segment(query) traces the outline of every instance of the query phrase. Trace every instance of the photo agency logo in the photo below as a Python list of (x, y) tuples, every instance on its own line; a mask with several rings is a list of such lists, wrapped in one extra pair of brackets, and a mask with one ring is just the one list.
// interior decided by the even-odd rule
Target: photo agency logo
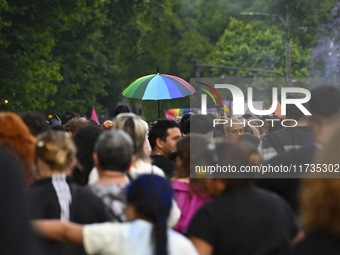
[[(232, 114), (235, 116), (241, 116), (245, 114), (245, 106), (247, 106), (247, 113), (251, 113), (258, 116), (270, 116), (278, 109), (278, 87), (271, 87), (271, 95), (272, 93), (271, 101), (272, 103), (270, 109), (256, 109), (253, 98), (254, 96), (252, 87), (247, 87), (247, 104), (245, 104), (245, 97), (243, 92), (238, 86), (231, 84), (215, 84), (212, 86), (206, 83), (200, 82), (195, 82), (200, 85), (197, 91), (201, 91), (201, 106), (200, 111), (202, 115), (208, 114), (207, 99), (208, 94), (216, 106), (216, 110), (222, 117), (224, 109), (221, 97), (215, 89), (219, 89), (228, 90), (232, 95)], [(291, 104), (296, 106), (305, 115), (311, 115), (311, 113), (307, 110), (303, 104), (307, 103), (311, 97), (310, 91), (304, 88), (296, 87), (281, 87), (281, 115), (284, 116), (287, 114), (287, 105)], [(283, 127), (295, 127), (299, 123), (294, 119), (283, 119), (283, 120), (272, 118), (274, 119), (265, 119), (265, 121), (269, 122), (272, 127), (275, 121), (276, 122), (280, 121)], [(245, 119), (243, 122), (243, 126), (257, 127), (261, 127), (264, 125), (264, 121), (260, 119), (250, 119), (247, 124)], [(226, 124), (230, 121), (230, 125), (233, 126), (232, 120), (229, 120), (225, 118), (214, 119), (213, 126)], [(299, 94), (297, 93), (305, 95), (301, 98), (289, 98), (287, 94)], [(220, 104), (219, 108), (213, 94), (216, 96)], [(289, 125), (286, 125), (285, 122), (289, 122)]]
[[(191, 79), (190, 84), (196, 89), (196, 93), (190, 98), (190, 109), (194, 112), (203, 115), (208, 115), (213, 119), (208, 122), (208, 118), (201, 118), (201, 122), (197, 121), (190, 121), (190, 130), (197, 130), (209, 137), (216, 135), (215, 139), (211, 139), (209, 144), (200, 158), (204, 158), (206, 162), (191, 161), (191, 178), (239, 178), (244, 179), (259, 178), (287, 178), (287, 174), (291, 172), (293, 178), (297, 178), (300, 169), (283, 165), (263, 165), (259, 154), (255, 150), (249, 154), (249, 161), (242, 161), (239, 165), (236, 161), (245, 158), (237, 156), (245, 152), (233, 146), (238, 143), (228, 143), (222, 138), (231, 136), (228, 141), (241, 140), (245, 143), (249, 144), (255, 140), (241, 135), (250, 130), (247, 134), (257, 131), (258, 136), (262, 130), (268, 130), (268, 128), (295, 127), (303, 123), (303, 116), (312, 116), (307, 106), (311, 98), (311, 92), (305, 86), (309, 80), (297, 80), (294, 87), (288, 87), (283, 79), (252, 79), (234, 77), (234, 78), (213, 79), (197, 78)], [(190, 141), (190, 151), (192, 159), (197, 159), (199, 148), (198, 144)], [(218, 155), (232, 155), (228, 160)], [(249, 119), (243, 115), (254, 116)], [(196, 126), (201, 124), (201, 129)]]

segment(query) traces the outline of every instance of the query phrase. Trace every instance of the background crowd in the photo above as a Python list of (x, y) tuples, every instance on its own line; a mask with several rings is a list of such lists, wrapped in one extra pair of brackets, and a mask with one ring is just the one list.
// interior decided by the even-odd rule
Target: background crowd
[[(107, 120), (101, 125), (83, 118), (70, 110), (61, 117), (48, 121), (38, 112), (28, 113), (20, 116), (12, 112), (0, 112), (0, 201), (2, 205), (0, 225), (0, 254), (202, 254), (257, 254), (340, 254), (340, 178), (327, 178), (309, 173), (301, 178), (262, 178), (251, 172), (232, 179), (218, 173), (209, 176), (190, 178), (194, 166), (215, 165), (252, 166), (270, 164), (274, 166), (311, 164), (332, 165), (340, 164), (339, 116), (340, 112), (340, 92), (337, 87), (325, 85), (312, 90), (310, 101), (304, 105), (313, 115), (307, 117), (294, 105), (288, 105), (286, 118), (296, 120), (298, 124), (286, 122), (291, 127), (282, 127), (280, 121), (268, 122), (279, 117), (244, 115), (238, 118), (232, 116), (226, 124), (213, 126), (214, 119), (228, 118), (219, 114), (201, 115), (187, 114), (173, 120), (160, 119), (148, 124), (123, 105), (117, 106), (114, 120)], [(265, 124), (260, 127), (251, 127), (260, 120)], [(251, 120), (252, 125), (246, 125)]]

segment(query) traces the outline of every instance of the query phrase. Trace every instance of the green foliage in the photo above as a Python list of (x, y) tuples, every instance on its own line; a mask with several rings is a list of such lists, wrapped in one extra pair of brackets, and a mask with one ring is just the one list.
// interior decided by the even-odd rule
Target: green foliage
[[(205, 62), (210, 64), (257, 69), (270, 70), (285, 73), (285, 52), (284, 33), (275, 27), (266, 29), (265, 31), (255, 29), (251, 24), (247, 24), (232, 17), (231, 20), (223, 35), (217, 43), (215, 49), (207, 57)], [(308, 76), (308, 69), (310, 60), (309, 49), (304, 49), (300, 46), (295, 41), (291, 40), (291, 48), (292, 70), (293, 77), (304, 77)], [(267, 73), (259, 73), (240, 70), (218, 69), (213, 69), (209, 72), (206, 71), (206, 75), (214, 77), (223, 76), (262, 77), (278, 77)]]
[[(88, 113), (93, 104), (100, 113), (104, 107), (112, 114), (116, 105), (122, 98), (121, 92), (132, 82), (139, 77), (156, 72), (157, 65), (161, 72), (179, 76), (187, 81), (194, 76), (194, 60), (199, 59), (203, 63), (272, 70), (285, 73), (284, 28), (278, 17), (286, 18), (287, 6), (290, 22), (290, 31), (292, 74), (293, 78), (308, 77), (310, 68), (310, 52), (318, 38), (318, 30), (322, 24), (327, 23), (329, 11), (335, 4), (335, 0), (312, 1), (294, 0), (254, 0), (123, 0), (14, 0), (8, 1), (0, 0), (0, 110), (11, 110), (19, 112), (38, 109), (42, 109), (49, 113), (59, 113), (71, 109), (81, 114)], [(241, 71), (201, 69), (206, 77), (216, 77), (222, 75), (241, 75), (247, 77), (277, 77), (275, 76)], [(161, 115), (164, 109), (189, 107), (189, 98), (161, 102)], [(144, 113), (148, 121), (155, 120), (157, 116), (157, 102), (143, 102)], [(277, 16), (240, 16), (242, 11), (267, 12)], [(60, 70), (63, 66), (67, 71), (67, 84), (64, 83)], [(9, 104), (3, 104), (4, 100), (8, 100)]]

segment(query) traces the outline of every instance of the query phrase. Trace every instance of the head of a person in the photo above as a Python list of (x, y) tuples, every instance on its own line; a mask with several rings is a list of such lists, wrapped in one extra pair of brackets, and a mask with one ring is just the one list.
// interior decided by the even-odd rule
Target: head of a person
[(225, 136), (231, 139), (237, 139), (244, 134), (244, 122), (243, 122), (236, 118), (229, 118), (227, 123), (222, 126), (224, 126), (224, 130)]
[[(340, 237), (340, 224), (339, 220), (340, 214), (340, 180), (337, 173), (340, 163), (339, 150), (340, 152), (340, 136), (337, 134), (340, 127), (340, 122), (338, 122), (331, 134), (326, 141), (322, 149), (318, 151), (314, 157), (313, 164), (316, 169), (311, 173), (301, 183), (299, 192), (300, 206), (300, 217), (303, 227), (307, 234), (324, 232), (335, 236)], [(317, 169), (319, 165), (320, 170)]]
[(130, 111), (128, 107), (129, 106), (123, 105), (118, 105), (115, 110), (115, 117), (116, 119), (118, 115), (122, 113), (129, 113)]
[(59, 125), (53, 125), (52, 124), (51, 129), (55, 131), (59, 131), (68, 133), (69, 131), (66, 127)]
[(14, 156), (25, 171), (24, 174), (28, 185), (33, 181), (33, 177), (32, 170), (34, 159), (34, 153), (36, 140), (29, 130), (29, 129), (21, 118), (17, 114), (10, 112), (0, 112), (0, 145), (5, 148), (6, 151)]
[(178, 124), (176, 122), (169, 120), (158, 120), (152, 127), (149, 132), (149, 139), (153, 152), (158, 153), (168, 158), (171, 158), (173, 152), (176, 151), (176, 145), (177, 141), (181, 138), (181, 132), (180, 132)]
[(173, 191), (169, 183), (165, 178), (155, 175), (142, 175), (132, 182), (127, 189), (127, 205), (125, 211), (127, 220), (130, 221), (140, 218), (148, 220), (153, 223), (152, 237), (155, 249), (154, 254), (167, 254), (167, 220), (172, 204)]
[[(287, 104), (286, 107), (286, 119), (292, 119), (298, 121), (300, 121), (305, 120), (305, 116), (303, 112), (294, 104)], [(295, 96), (291, 96), (290, 99), (297, 99), (301, 97)], [(306, 104), (301, 104), (304, 106), (306, 106)]]
[(311, 98), (307, 106), (312, 115), (309, 119), (311, 120), (312, 124), (321, 125), (328, 125), (332, 123), (336, 123), (339, 119), (340, 105), (340, 92), (339, 88), (328, 85), (320, 86), (311, 91)]
[(39, 135), (37, 139), (35, 156), (36, 164), (36, 169), (35, 174), (37, 179), (43, 178), (50, 177), (54, 174), (64, 173), (70, 175), (76, 163), (76, 148), (73, 142), (71, 137), (68, 133), (57, 131), (48, 131)]
[(260, 157), (254, 149), (244, 146), (233, 140), (220, 140), (222, 141), (212, 142), (208, 144), (205, 155), (207, 166), (230, 166), (230, 169), (235, 169), (232, 171), (220, 171), (212, 172), (208, 178), (203, 178), (210, 195), (214, 197), (218, 196), (227, 191), (236, 189), (253, 184), (254, 183), (255, 173), (247, 173), (242, 170), (242, 168), (255, 166), (259, 163)]
[(205, 161), (204, 160), (204, 155), (208, 142), (207, 138), (205, 136), (198, 134), (194, 134), (190, 133), (189, 135), (182, 138), (177, 142), (176, 147), (177, 151), (176, 164), (176, 168), (177, 170), (175, 174), (175, 178), (186, 178), (190, 177), (190, 171), (194, 172), (195, 165), (203, 165)]
[(321, 232), (330, 234), (339, 237), (340, 235), (340, 224), (339, 220), (340, 214), (340, 178), (307, 178), (302, 181), (299, 194), (300, 204), (300, 220), (304, 230), (308, 234), (319, 233)]
[[(323, 144), (322, 149), (318, 150), (316, 154), (315, 154), (313, 158), (315, 164), (320, 164), (324, 166), (322, 167), (329, 166), (333, 166), (340, 165), (340, 159), (339, 155), (340, 149), (340, 137), (338, 133), (339, 133), (340, 125), (340, 120), (337, 121), (337, 122), (330, 131), (329, 135), (328, 135)], [(319, 175), (320, 173), (321, 177), (326, 174), (328, 175), (332, 175), (333, 173), (333, 177), (337, 177), (337, 173), (335, 170), (334, 172), (328, 171), (314, 171), (314, 175)]]
[(123, 172), (128, 171), (130, 167), (133, 162), (134, 146), (132, 138), (123, 130), (116, 129), (103, 132), (99, 137), (95, 145), (94, 150), (93, 156), (94, 164), (98, 169), (100, 171), (116, 171)]
[(112, 128), (115, 129), (120, 129), (125, 131), (132, 139), (134, 143), (134, 148), (136, 159), (137, 160), (142, 160), (146, 162), (149, 162), (149, 157), (146, 152), (144, 148), (145, 140), (148, 129), (147, 124), (136, 115), (132, 113), (122, 113), (118, 115), (118, 116), (113, 122), (113, 124)]
[(190, 133), (190, 116), (191, 118), (192, 114), (185, 114), (181, 119), (179, 125), (180, 130), (183, 135), (186, 135)]
[(182, 116), (176, 116), (172, 118), (172, 120), (179, 124), (181, 120)]
[(279, 130), (283, 128), (282, 124), (281, 123), (283, 119), (279, 117), (276, 116), (276, 117), (271, 118), (275, 121), (271, 121), (273, 122), (269, 125), (268, 132), (269, 133), (271, 133)]
[(241, 116), (242, 119), (247, 120), (253, 117), (251, 114), (245, 114)]
[(195, 166), (201, 166), (205, 164), (205, 156), (206, 148), (209, 142), (207, 138), (203, 135), (197, 134), (189, 134), (178, 141), (176, 145), (177, 150), (176, 165), (176, 170), (174, 174), (174, 179), (190, 178), (189, 185), (189, 196), (195, 194), (201, 198), (207, 199), (207, 193), (205, 188), (200, 179), (196, 179), (200, 176), (193, 176), (195, 173)]
[(250, 148), (256, 150), (260, 142), (260, 140), (257, 136), (250, 134), (245, 134), (239, 137), (238, 142), (245, 146)]
[(99, 126), (97, 122), (94, 120), (90, 119), (89, 121), (88, 119), (89, 125), (95, 126)]
[(253, 129), (248, 125), (247, 125), (243, 128), (244, 134), (248, 134), (253, 135)]
[(263, 126), (259, 127), (260, 131), (261, 134), (268, 133), (270, 124), (270, 119), (271, 121), (272, 117), (267, 115), (263, 115), (265, 116), (261, 116), (260, 118), (263, 122)]
[(62, 117), (61, 119), (62, 125), (68, 124), (66, 123), (73, 118), (80, 117), (78, 114), (72, 111), (66, 111)]
[(77, 149), (76, 157), (77, 157), (78, 164), (75, 168), (72, 173), (73, 181), (80, 185), (87, 185), (88, 181), (89, 174), (92, 169), (94, 165), (92, 154), (93, 154), (95, 144), (100, 134), (105, 131), (101, 130), (98, 125), (94, 126), (93, 125), (89, 125), (80, 129), (73, 138), (75, 144)]
[(72, 136), (74, 136), (80, 128), (81, 128), (90, 124), (91, 123), (87, 120), (81, 117), (75, 117), (68, 121), (64, 126), (68, 129)]
[(213, 120), (210, 116), (206, 115), (192, 115), (190, 118), (190, 133), (195, 133), (205, 135), (207, 139), (212, 139), (213, 137), (213, 128), (214, 130), (213, 124)]
[[(250, 126), (250, 127), (253, 131), (252, 134), (257, 135), (262, 134), (260, 127), (262, 124), (262, 122), (260, 118), (255, 116), (250, 118), (249, 118), (247, 122), (246, 120), (246, 124)], [(256, 130), (254, 134), (254, 132), (255, 128)]]
[(32, 135), (35, 136), (36, 136), (50, 129), (50, 127), (47, 123), (45, 118), (43, 114), (38, 112), (31, 112), (21, 115), (21, 117), (29, 129)]

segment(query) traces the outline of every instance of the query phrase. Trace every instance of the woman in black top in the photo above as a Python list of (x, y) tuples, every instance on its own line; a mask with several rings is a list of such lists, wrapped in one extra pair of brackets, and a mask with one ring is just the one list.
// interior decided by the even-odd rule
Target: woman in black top
[(201, 207), (196, 214), (190, 224), (187, 234), (192, 241), (201, 255), (215, 254), (244, 255), (248, 254), (255, 255), (270, 255), (287, 254), (291, 247), (291, 243), (303, 236), (295, 220), (294, 214), (291, 209), (283, 199), (273, 193), (261, 189), (252, 185), (254, 183), (253, 174), (248, 175), (241, 172), (241, 167), (256, 165), (259, 158), (257, 154), (242, 147), (238, 144), (230, 142), (220, 142), (216, 144), (210, 143), (206, 152), (208, 164), (215, 167), (217, 164), (221, 167), (230, 165), (234, 167), (235, 172), (231, 174), (227, 172), (215, 173), (209, 176), (205, 176), (204, 180), (210, 194), (214, 199)]
[[(28, 194), (29, 202), (29, 211), (31, 219), (59, 219), (63, 221), (71, 221), (84, 224), (88, 223), (105, 222), (108, 218), (103, 202), (89, 191), (73, 183), (68, 176), (76, 164), (75, 147), (69, 135), (64, 132), (50, 131), (41, 135), (37, 138), (36, 155), (36, 167), (34, 172), (36, 180), (32, 185)], [(63, 244), (45, 239), (41, 239), (41, 244), (48, 254), (86, 254), (83, 247), (78, 247), (73, 245)]]

